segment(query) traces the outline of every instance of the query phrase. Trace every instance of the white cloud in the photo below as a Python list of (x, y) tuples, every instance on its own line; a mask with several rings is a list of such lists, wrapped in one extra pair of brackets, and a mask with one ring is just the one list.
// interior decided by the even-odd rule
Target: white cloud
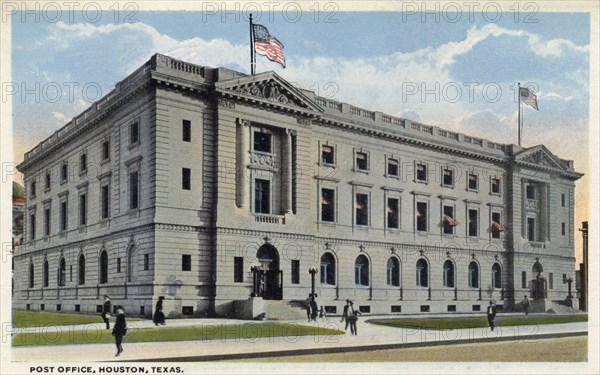
[(569, 102), (569, 101), (573, 100), (573, 96), (567, 96), (565, 97), (555, 92), (549, 92), (549, 93), (541, 95), (540, 94), (540, 99), (543, 98), (543, 99), (552, 100), (557, 100)]

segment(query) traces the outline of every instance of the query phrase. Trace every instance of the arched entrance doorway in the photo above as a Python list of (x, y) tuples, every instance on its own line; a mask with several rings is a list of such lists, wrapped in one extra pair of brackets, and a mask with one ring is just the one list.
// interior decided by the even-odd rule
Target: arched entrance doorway
[(265, 243), (258, 249), (256, 257), (260, 266), (253, 267), (254, 291), (254, 296), (262, 297), (265, 299), (271, 299), (278, 300), (282, 299), (282, 285), (283, 279), (282, 272), (279, 265), (279, 254), (276, 248), (272, 244)]
[(531, 295), (534, 300), (538, 300), (545, 299), (547, 292), (546, 279), (542, 276), (543, 268), (542, 264), (537, 260), (532, 267), (533, 280), (531, 282)]

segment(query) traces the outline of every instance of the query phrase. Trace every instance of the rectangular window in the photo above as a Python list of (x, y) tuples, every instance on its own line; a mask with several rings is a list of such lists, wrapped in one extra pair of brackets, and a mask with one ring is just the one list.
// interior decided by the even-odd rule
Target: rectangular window
[(182, 141), (187, 142), (191, 142), (191, 121), (189, 120), (182, 120)]
[(497, 239), (501, 238), (501, 232), (499, 227), (501, 224), (501, 214), (497, 212), (493, 212), (492, 215), (492, 228), (491, 235), (492, 233), (492, 238)]
[(468, 176), (468, 190), (475, 191), (479, 190), (478, 189), (478, 176), (477, 174), (469, 173)]
[(322, 145), (321, 148), (321, 161), (323, 164), (330, 165), (334, 165), (335, 163), (335, 158), (334, 147), (329, 145)]
[(79, 225), (86, 225), (87, 223), (87, 194), (83, 194), (79, 196)]
[(527, 276), (526, 271), (522, 271), (521, 280), (522, 285), (522, 289), (526, 289), (527, 287)]
[(366, 194), (357, 193), (356, 196), (355, 208), (356, 220), (356, 225), (361, 225), (366, 226), (369, 224), (368, 221), (369, 204), (368, 199), (368, 195)]
[(563, 221), (563, 223), (561, 223), (561, 232), (564, 237), (566, 234), (566, 225)]
[(427, 182), (427, 165), (422, 163), (417, 163), (416, 166), (416, 181), (421, 182)]
[(335, 222), (335, 191), (332, 189), (321, 189), (321, 220), (328, 222)]
[(358, 152), (357, 151), (355, 160), (356, 164), (356, 169), (362, 171), (367, 171), (368, 169), (368, 157), (367, 153), (362, 152)]
[(451, 169), (443, 169), (443, 178), (442, 183), (443, 181), (443, 186), (448, 187), (452, 187), (454, 183), (453, 176), (453, 170)]
[(536, 227), (535, 218), (527, 218), (527, 237), (529, 241), (536, 241)]
[(270, 213), (270, 181), (259, 179), (255, 179), (255, 213), (259, 213), (266, 214)]
[(496, 178), (492, 178), (491, 181), (491, 193), (494, 194), (500, 194), (500, 179)]
[(32, 198), (36, 196), (36, 182), (34, 181), (35, 182), (31, 182), (30, 187), (30, 197)]
[(62, 164), (61, 167), (61, 180), (62, 182), (67, 181), (68, 177), (68, 165), (66, 164)]
[(254, 131), (254, 151), (262, 152), (267, 153), (271, 153), (272, 148), (271, 143), (271, 134), (263, 132), (258, 131)]
[(110, 157), (110, 144), (109, 140), (105, 140), (102, 144), (102, 160), (108, 160)]
[(416, 227), (417, 231), (427, 232), (428, 228), (428, 219), (427, 214), (428, 216), (427, 207), (427, 203), (423, 202), (417, 202), (416, 207)]
[(553, 273), (549, 273), (548, 276), (548, 289), (553, 289)]
[(477, 237), (478, 235), (478, 210), (474, 209), (469, 209), (468, 212), (468, 236), (473, 237)]
[(35, 214), (31, 214), (30, 217), (30, 239), (33, 240), (36, 238), (36, 216)]
[(387, 175), (389, 176), (398, 177), (399, 175), (399, 161), (398, 159), (388, 158), (387, 161)]
[(536, 199), (536, 193), (535, 186), (531, 184), (527, 184), (526, 187), (526, 198), (528, 199), (532, 199), (532, 200)]
[(131, 145), (136, 144), (139, 142), (139, 122), (135, 121), (130, 126), (130, 143)]
[(101, 218), (106, 220), (109, 216), (109, 209), (110, 205), (109, 194), (109, 187), (110, 186), (106, 185), (101, 187)]
[(444, 213), (443, 222), (443, 233), (446, 234), (454, 234), (454, 228), (456, 224), (456, 220), (454, 218), (454, 207), (452, 206), (444, 206), (443, 209), (443, 215)]
[(234, 282), (243, 282), (243, 272), (244, 268), (243, 261), (243, 257), (234, 257)]
[(566, 206), (566, 197), (564, 193), (562, 193), (561, 196), (561, 206), (564, 207)]
[(143, 268), (145, 270), (149, 270), (149, 254), (144, 254), (143, 259), (144, 259)]
[(121, 273), (121, 258), (117, 258), (117, 273)]
[(399, 227), (399, 199), (395, 198), (387, 198), (387, 228), (398, 229)]
[(80, 172), (88, 171), (87, 170), (87, 153), (86, 155), (85, 153), (80, 155)]
[(189, 168), (182, 168), (182, 189), (187, 190), (191, 190), (191, 169)]
[(63, 232), (67, 230), (67, 202), (60, 202), (60, 231)]
[(129, 178), (129, 209), (135, 209), (139, 208), (139, 174), (137, 171), (130, 173)]
[(50, 173), (47, 173), (45, 176), (45, 188), (46, 190), (50, 190), (51, 188), (51, 177)]
[(50, 208), (46, 208), (44, 211), (44, 234), (45, 236), (49, 236), (50, 234), (50, 226), (51, 222), (50, 213)]
[(291, 283), (294, 284), (299, 284), (300, 282), (300, 260), (291, 260)]
[(182, 256), (182, 271), (191, 271), (191, 255), (185, 254), (183, 255)]

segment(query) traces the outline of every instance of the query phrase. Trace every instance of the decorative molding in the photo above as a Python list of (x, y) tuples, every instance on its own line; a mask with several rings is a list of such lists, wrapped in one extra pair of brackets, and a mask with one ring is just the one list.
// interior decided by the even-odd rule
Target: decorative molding
[(350, 181), (348, 182), (350, 185), (363, 187), (368, 188), (373, 188), (374, 186), (374, 184), (365, 182), (355, 181)]
[(218, 100), (217, 104), (219, 107), (231, 109), (235, 109), (235, 102), (232, 100), (227, 99), (223, 98), (218, 98)]

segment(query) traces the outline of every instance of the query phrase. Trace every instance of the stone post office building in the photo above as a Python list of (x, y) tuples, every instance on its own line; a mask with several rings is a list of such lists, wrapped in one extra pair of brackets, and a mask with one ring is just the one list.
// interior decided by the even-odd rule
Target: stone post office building
[(574, 170), (573, 162), (557, 157), (543, 145), (527, 148), (485, 140), (342, 103), (296, 88), (272, 71), (251, 76), (226, 69), (199, 66), (158, 54), (118, 84), (115, 89), (30, 151), (18, 168), (25, 177), (26, 193), (24, 244), (15, 252), (14, 307), (20, 309), (95, 313), (105, 294), (130, 314), (149, 316), (159, 296), (164, 296), (167, 316), (240, 316), (257, 314), (255, 301), (283, 300), (285, 304), (306, 299), (312, 291), (330, 314), (339, 313), (348, 298), (364, 313), (379, 314), (431, 312), (483, 312), (490, 300), (511, 310), (527, 294), (539, 309), (548, 309), (567, 299), (567, 278), (574, 278), (574, 182), (582, 176)]

